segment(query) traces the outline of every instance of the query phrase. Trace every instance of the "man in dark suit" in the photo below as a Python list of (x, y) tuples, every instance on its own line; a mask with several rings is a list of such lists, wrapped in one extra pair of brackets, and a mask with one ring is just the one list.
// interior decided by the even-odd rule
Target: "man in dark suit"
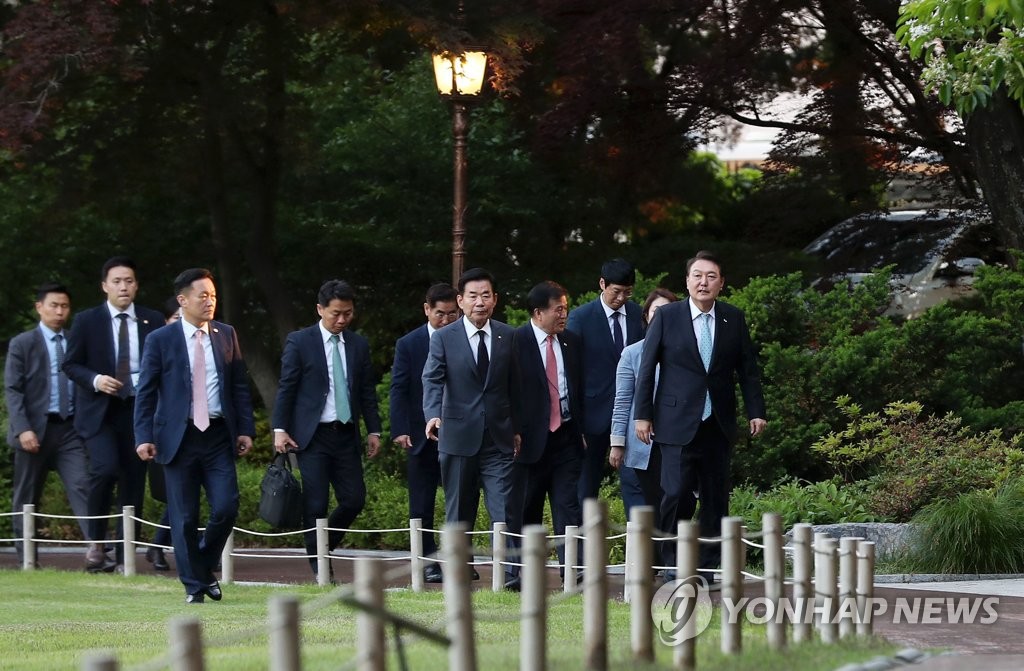
[[(441, 481), (439, 457), (436, 443), (425, 436), (426, 421), (423, 414), (423, 390), (421, 377), (429, 350), (430, 339), (435, 331), (457, 320), (460, 315), (456, 291), (450, 284), (440, 283), (428, 288), (423, 307), (427, 322), (398, 339), (396, 343), (390, 390), (390, 427), (394, 443), (406, 451), (410, 519), (421, 519), (426, 527), (433, 529), (436, 493)], [(438, 583), (443, 582), (443, 574), (438, 563), (432, 563), (424, 568), (425, 582)], [(436, 534), (426, 532), (423, 536), (424, 556), (434, 555), (437, 551)]]
[[(239, 501), (235, 456), (250, 452), (255, 429), (246, 368), (233, 327), (213, 320), (217, 299), (213, 277), (207, 269), (195, 268), (183, 271), (173, 282), (183, 318), (152, 333), (144, 352), (134, 417), (138, 458), (163, 464), (176, 567), (189, 604), (202, 603), (206, 596), (218, 601), (222, 598), (221, 588), (213, 573), (237, 517)], [(203, 535), (199, 536), (200, 491), (202, 484), (211, 511)]]
[[(143, 517), (146, 465), (136, 457), (133, 429), (133, 410), (139, 378), (141, 355), (147, 336), (165, 323), (162, 313), (133, 304), (138, 288), (135, 262), (125, 257), (113, 257), (104, 264), (101, 273), (101, 287), (107, 297), (105, 303), (77, 314), (72, 327), (64, 370), (76, 385), (74, 426), (85, 443), (89, 455), (90, 473), (89, 514), (93, 516), (110, 515), (115, 484), (118, 490), (118, 506), (133, 505), (137, 516)], [(112, 571), (123, 559), (123, 545), (117, 544), (117, 562), (111, 561), (103, 551), (109, 522), (106, 518), (90, 520), (88, 539), (93, 542), (87, 554), (87, 571)], [(136, 523), (136, 538), (140, 535), (141, 527)], [(118, 523), (118, 538), (124, 537)]]
[[(355, 293), (349, 284), (340, 280), (329, 280), (319, 289), (317, 311), (321, 319), (317, 324), (289, 334), (283, 351), (280, 381), (272, 416), (275, 450), (280, 453), (296, 450), (303, 485), (304, 527), (313, 529), (317, 519), (326, 517), (331, 529), (348, 528), (365, 506), (366, 493), (361, 456), (360, 417), (365, 420), (368, 433), (367, 457), (374, 458), (379, 451), (381, 426), (368, 342), (362, 335), (347, 330), (355, 316)], [(306, 548), (314, 575), (317, 571), (317, 547), (315, 530), (305, 533)], [(329, 530), (329, 552), (342, 541), (343, 532)], [(332, 486), (338, 504), (328, 517), (328, 498)]]
[(464, 318), (437, 331), (430, 340), (430, 349), (423, 373), (423, 411), (427, 421), (424, 434), (438, 443), (447, 522), (474, 525), (479, 488), (483, 487), (485, 504), (492, 522), (506, 522), (513, 459), (519, 448), (520, 432), (512, 405), (518, 393), (518, 376), (513, 355), (513, 328), (491, 318), (498, 300), (492, 275), (484, 269), (474, 268), (463, 273), (458, 282), (458, 299)]
[[(16, 515), (12, 518), (14, 535), (20, 539), (23, 532), (22, 508), (26, 504), (38, 505), (48, 473), (53, 469), (59, 473), (74, 514), (80, 518), (88, 516), (88, 459), (84, 445), (73, 426), (74, 409), (72, 384), (62, 370), (67, 335), (63, 328), (71, 312), (70, 296), (63, 284), (47, 283), (39, 287), (35, 308), (40, 318), (38, 326), (13, 338), (10, 343), (5, 364), (4, 384), (8, 416), (8, 443), (13, 448), (12, 509)], [(82, 534), (88, 533), (85, 521), (79, 519)], [(22, 552), (21, 543), (17, 543), (19, 557)]]
[[(511, 532), (520, 534), (524, 525), (542, 524), (545, 498), (550, 498), (554, 534), (563, 535), (567, 525), (581, 525), (582, 518), (578, 489), (583, 453), (583, 441), (580, 425), (582, 390), (582, 349), (579, 336), (565, 330), (568, 314), (567, 290), (555, 282), (547, 281), (534, 286), (527, 296), (527, 306), (532, 320), (515, 331), (515, 351), (522, 382), (522, 391), (517, 400), (522, 421), (522, 445), (513, 467), (513, 480), (508, 527)], [(504, 586), (517, 591), (520, 587), (519, 571), (511, 570)], [(558, 555), (564, 565), (564, 545), (558, 545)]]
[[(635, 271), (631, 263), (623, 259), (614, 259), (603, 264), (599, 281), (601, 292), (597, 298), (572, 311), (566, 328), (582, 340), (583, 354), (583, 384), (582, 425), (586, 446), (578, 492), (580, 503), (588, 498), (596, 498), (605, 472), (610, 443), (610, 429), (615, 392), (616, 370), (620, 354), (625, 346), (638, 341), (642, 334), (641, 310), (639, 305), (630, 300), (635, 282)], [(632, 490), (628, 485), (633, 484), (642, 505), (642, 494), (639, 489), (639, 483), (625, 482), (623, 486), (625, 497)]]
[[(720, 537), (721, 518), (728, 513), (731, 452), (737, 435), (735, 386), (738, 381), (742, 392), (751, 436), (758, 436), (766, 426), (764, 402), (755, 352), (742, 310), (716, 300), (725, 283), (720, 263), (711, 253), (703, 251), (687, 262), (687, 300), (660, 307), (649, 326), (636, 384), (636, 436), (646, 444), (656, 439), (662, 455), (662, 486), (664, 493), (660, 513), (660, 528), (667, 533), (675, 533), (680, 511), (689, 507), (680, 505), (681, 498), (699, 490), (700, 536)], [(701, 568), (715, 568), (720, 562), (721, 544), (702, 544), (699, 561)], [(675, 564), (675, 542), (664, 543), (663, 558), (667, 565)], [(655, 397), (655, 369), (660, 363), (660, 376)]]

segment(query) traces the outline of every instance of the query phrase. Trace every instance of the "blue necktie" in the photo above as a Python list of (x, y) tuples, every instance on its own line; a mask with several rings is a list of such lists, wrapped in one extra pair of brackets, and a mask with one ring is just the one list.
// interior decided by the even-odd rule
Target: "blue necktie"
[[(705, 370), (709, 372), (711, 360), (713, 345), (710, 327), (711, 316), (709, 312), (701, 315), (701, 324), (699, 344), (699, 350)], [(702, 421), (708, 419), (712, 413), (711, 401), (709, 392), (707, 392), (702, 417)]]

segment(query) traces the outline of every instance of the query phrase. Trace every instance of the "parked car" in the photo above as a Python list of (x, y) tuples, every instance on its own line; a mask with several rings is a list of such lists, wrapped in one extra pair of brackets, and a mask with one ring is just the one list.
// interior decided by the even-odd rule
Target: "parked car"
[(811, 284), (825, 291), (840, 282), (855, 284), (874, 271), (892, 265), (893, 300), (885, 314), (914, 318), (930, 307), (972, 293), (975, 270), (982, 265), (1007, 263), (1007, 252), (997, 243), (993, 224), (988, 214), (973, 210), (931, 209), (865, 213), (840, 222), (805, 247), (804, 252), (819, 260), (821, 276)]

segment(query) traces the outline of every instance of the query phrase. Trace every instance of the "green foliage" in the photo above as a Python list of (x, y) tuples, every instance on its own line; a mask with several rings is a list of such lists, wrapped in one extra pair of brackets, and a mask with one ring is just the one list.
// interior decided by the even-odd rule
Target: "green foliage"
[(1019, 573), (1024, 571), (1024, 482), (1015, 479), (996, 490), (979, 489), (958, 494), (952, 498), (936, 500), (921, 510), (913, 519), (916, 529), (915, 541), (908, 559), (911, 570), (918, 572), (963, 574), (968, 573)]
[(849, 480), (867, 479), (872, 511), (882, 517), (899, 521), (907, 520), (932, 501), (952, 498), (963, 492), (992, 487), (1006, 478), (1024, 457), (1020, 449), (1021, 435), (1006, 441), (998, 429), (975, 435), (953, 413), (942, 416), (923, 416), (921, 404), (914, 402), (896, 402), (887, 405), (882, 413), (865, 413), (861, 407), (842, 396), (836, 404), (848, 419), (847, 428), (830, 433), (814, 444), (813, 450), (823, 455)]
[(788, 478), (768, 491), (760, 492), (751, 487), (739, 487), (733, 490), (730, 499), (730, 515), (743, 517), (745, 525), (752, 530), (759, 530), (762, 526), (762, 516), (766, 513), (777, 513), (782, 517), (783, 528), (788, 529), (797, 523), (828, 524), (846, 522), (870, 522), (878, 519), (869, 509), (869, 495), (862, 488), (846, 485), (839, 481), (833, 480), (810, 483)]

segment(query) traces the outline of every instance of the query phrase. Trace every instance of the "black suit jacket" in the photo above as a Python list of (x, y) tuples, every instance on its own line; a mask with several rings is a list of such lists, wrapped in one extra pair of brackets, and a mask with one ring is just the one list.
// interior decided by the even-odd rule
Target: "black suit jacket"
[[(289, 334), (282, 355), (281, 375), (272, 417), (272, 427), (286, 430), (301, 450), (308, 445), (320, 421), (330, 388), (329, 374), (319, 322), (312, 326)], [(343, 334), (347, 377), (352, 421), (358, 425), (359, 419), (364, 418), (369, 433), (381, 433), (381, 426), (368, 342), (363, 336), (346, 330)]]
[[(522, 418), (522, 437), (521, 450), (516, 462), (531, 464), (537, 462), (541, 458), (549, 437), (550, 407), (549, 387), (546, 376), (546, 372), (532, 325), (529, 323), (515, 330), (514, 347), (521, 377), (522, 392), (518, 396), (518, 416)], [(555, 337), (562, 354), (568, 391), (569, 413), (574, 420), (570, 426), (575, 430), (575, 440), (581, 450), (583, 445), (580, 427), (582, 388), (582, 348), (580, 338), (573, 333), (566, 331)]]
[[(172, 461), (180, 448), (188, 425), (192, 399), (192, 376), (182, 323), (178, 321), (159, 329), (151, 335), (144, 350), (134, 412), (134, 430), (137, 444), (154, 443), (157, 449), (155, 462), (166, 465)], [(254, 437), (255, 430), (247, 372), (234, 328), (212, 320), (209, 324), (209, 335), (218, 376), (222, 412), (233, 444), (239, 435)]]
[[(657, 311), (647, 331), (635, 392), (635, 419), (653, 420), (655, 439), (661, 444), (686, 445), (692, 441), (701, 422), (706, 392), (710, 393), (713, 416), (730, 442), (735, 440), (737, 432), (735, 384), (738, 380), (743, 395), (747, 415), (751, 418), (767, 418), (755, 353), (743, 312), (737, 308), (721, 302), (715, 303), (715, 333), (710, 369), (705, 371), (691, 320), (690, 301), (686, 300), (662, 306)], [(655, 397), (655, 368), (659, 363), (662, 367)]]
[(409, 435), (412, 442), (410, 453), (416, 455), (421, 453), (429, 441), (425, 434), (426, 421), (424, 417), (422, 404), (423, 398), (422, 373), (428, 355), (430, 339), (428, 327), (424, 324), (398, 339), (396, 343), (389, 398), (390, 428), (392, 438), (403, 435)]
[[(567, 329), (579, 336), (582, 342), (583, 378), (584, 396), (582, 406), (583, 433), (588, 434), (609, 434), (615, 393), (616, 371), (620, 354), (616, 351), (609, 324), (599, 296), (593, 300), (571, 311), (568, 318)], [(631, 299), (625, 302), (626, 319), (625, 346), (641, 340), (642, 332), (641, 307)]]
[[(109, 309), (105, 303), (81, 312), (73, 319), (63, 371), (75, 382), (75, 428), (83, 438), (90, 438), (99, 432), (111, 397), (94, 389), (93, 380), (98, 375), (116, 376), (115, 345)], [(138, 338), (140, 369), (147, 335), (164, 326), (165, 320), (160, 312), (135, 305), (136, 320), (133, 325), (138, 329)]]

